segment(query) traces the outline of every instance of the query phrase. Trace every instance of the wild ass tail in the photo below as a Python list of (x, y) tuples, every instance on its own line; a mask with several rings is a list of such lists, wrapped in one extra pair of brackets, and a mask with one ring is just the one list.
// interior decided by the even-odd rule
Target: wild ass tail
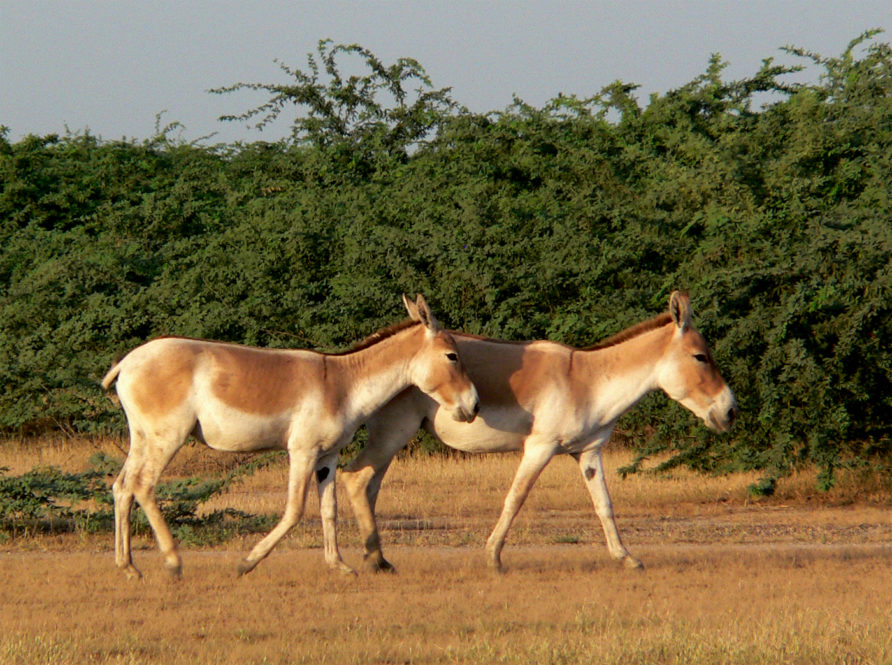
[(121, 362), (118, 362), (112, 367), (104, 377), (101, 382), (101, 384), (104, 390), (108, 391), (111, 385), (115, 380), (118, 376), (121, 370)]

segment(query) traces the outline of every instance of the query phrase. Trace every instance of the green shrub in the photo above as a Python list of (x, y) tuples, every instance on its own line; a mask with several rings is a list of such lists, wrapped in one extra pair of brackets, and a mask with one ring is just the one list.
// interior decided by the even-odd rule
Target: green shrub
[[(103, 142), (89, 135), (29, 137), (12, 144), (0, 134), (0, 431), (23, 434), (54, 428), (75, 432), (122, 431), (125, 420), (96, 385), (115, 357), (154, 335), (177, 334), (270, 346), (337, 350), (402, 316), (399, 292), (424, 292), (445, 324), (460, 330), (511, 339), (544, 337), (584, 346), (663, 310), (673, 288), (692, 294), (696, 323), (712, 343), (719, 364), (742, 404), (741, 422), (730, 437), (713, 437), (664, 397), (650, 397), (619, 423), (644, 456), (671, 449), (678, 452), (671, 462), (711, 471), (760, 468), (775, 476), (801, 464), (817, 464), (825, 487), (839, 465), (873, 465), (890, 454), (892, 253), (892, 52), (872, 31), (854, 40), (839, 58), (787, 50), (824, 71), (817, 84), (788, 84), (784, 77), (797, 69), (766, 62), (753, 77), (725, 82), (721, 57), (713, 56), (705, 74), (640, 106), (631, 85), (619, 82), (588, 98), (560, 96), (539, 109), (517, 100), (504, 111), (474, 115), (432, 86), (420, 64), (407, 58), (387, 67), (365, 49), (322, 42), (307, 71), (283, 66), (290, 84), (237, 84), (220, 92), (248, 87), (270, 93), (269, 103), (235, 117), (258, 122), (295, 109), (294, 134), (288, 142), (208, 146), (170, 141), (171, 124), (147, 142)], [(353, 58), (366, 73), (348, 79), (338, 75), (343, 58)]]

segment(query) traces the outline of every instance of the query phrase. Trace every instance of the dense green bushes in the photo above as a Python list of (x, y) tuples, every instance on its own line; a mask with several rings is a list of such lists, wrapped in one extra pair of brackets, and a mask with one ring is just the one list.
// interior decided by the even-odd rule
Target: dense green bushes
[[(767, 62), (751, 79), (726, 82), (717, 56), (701, 77), (640, 107), (632, 87), (617, 82), (593, 98), (560, 97), (538, 110), (518, 100), (505, 111), (479, 115), (461, 109), (444, 90), (433, 90), (418, 63), (407, 59), (387, 68), (365, 50), (322, 43), (307, 72), (282, 67), (295, 81), (289, 86), (248, 84), (271, 94), (270, 103), (240, 116), (261, 121), (297, 106), (294, 135), (288, 142), (206, 146), (171, 141), (169, 127), (147, 142), (104, 142), (86, 134), (0, 140), (0, 342), (0, 428), (9, 433), (55, 428), (77, 431), (121, 429), (124, 420), (95, 384), (116, 356), (155, 334), (180, 334), (275, 346), (339, 348), (400, 317), (399, 292), (424, 292), (445, 324), (506, 339), (545, 337), (583, 346), (664, 309), (672, 288), (691, 292), (698, 325), (713, 343), (720, 366), (740, 398), (744, 414), (733, 437), (712, 437), (681, 409), (658, 397), (648, 399), (621, 424), (646, 455), (670, 447), (680, 452), (672, 461), (712, 470), (759, 467), (780, 474), (795, 464), (815, 462), (827, 484), (836, 465), (889, 460), (892, 405), (890, 305), (892, 301), (892, 51), (867, 33), (837, 59), (792, 51), (825, 72), (817, 85), (785, 84), (788, 69)], [(344, 79), (337, 71), (341, 57), (359, 58), (368, 75)]]

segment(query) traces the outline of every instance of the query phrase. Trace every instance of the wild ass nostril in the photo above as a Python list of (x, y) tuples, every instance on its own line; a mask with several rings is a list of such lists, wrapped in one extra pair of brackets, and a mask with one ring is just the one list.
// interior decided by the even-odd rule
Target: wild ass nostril
[(474, 416), (478, 415), (480, 409), (480, 405), (479, 401), (480, 400), (476, 401), (473, 407), (473, 411), (472, 412)]
[(737, 416), (737, 408), (731, 407), (728, 411), (727, 416), (727, 420), (730, 426), (734, 422)]

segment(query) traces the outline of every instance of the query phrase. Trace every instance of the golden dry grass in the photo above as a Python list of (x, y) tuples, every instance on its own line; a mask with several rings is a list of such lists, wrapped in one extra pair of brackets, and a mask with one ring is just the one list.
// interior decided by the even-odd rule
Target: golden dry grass
[[(136, 562), (146, 575), (143, 581), (129, 584), (114, 570), (111, 536), (37, 536), (0, 545), (0, 663), (804, 663), (892, 663), (892, 506), (884, 479), (845, 478), (829, 495), (815, 492), (813, 473), (782, 480), (774, 497), (752, 501), (745, 490), (758, 476), (704, 477), (680, 470), (669, 477), (637, 476), (622, 480), (608, 471), (619, 526), (631, 551), (647, 565), (644, 573), (621, 569), (610, 560), (575, 463), (559, 458), (544, 472), (512, 530), (502, 558), (509, 572), (497, 578), (484, 567), (482, 545), (496, 518), (518, 459), (510, 454), (464, 458), (405, 458), (396, 460), (384, 486), (378, 508), (386, 554), (398, 566), (399, 574), (340, 577), (323, 569), (316, 499), (299, 527), (249, 577), (235, 578), (235, 565), (257, 537), (234, 540), (217, 547), (184, 550), (185, 580), (168, 582), (157, 551), (148, 539), (137, 539)], [(15, 443), (0, 444), (0, 465), (20, 471), (40, 462), (78, 470), (95, 448), (113, 452), (114, 442), (55, 442), (38, 449)], [(279, 465), (261, 471), (215, 502), (253, 512), (280, 512), (284, 499), (284, 467)], [(168, 476), (223, 468), (231, 460), (191, 446), (177, 459)], [(347, 505), (342, 505), (342, 544), (347, 562), (359, 566), (360, 552)], [(606, 457), (609, 470), (627, 462), (629, 455), (617, 450)]]
[(892, 580), (886, 556), (851, 548), (830, 552), (649, 552), (646, 573), (623, 570), (581, 546), (552, 546), (549, 550), (520, 548), (507, 575), (495, 578), (480, 567), (476, 555), (464, 548), (397, 548), (404, 570), (397, 576), (365, 575), (352, 579), (320, 573), (319, 553), (279, 549), (252, 576), (237, 580), (232, 574), (236, 553), (186, 552), (187, 579), (170, 584), (157, 567), (148, 567), (143, 583), (124, 583), (95, 553), (6, 554), (0, 568), (4, 611), (0, 624), (0, 659), (5, 662), (302, 663), (517, 663), (536, 662), (797, 663), (888, 662), (892, 655)]

